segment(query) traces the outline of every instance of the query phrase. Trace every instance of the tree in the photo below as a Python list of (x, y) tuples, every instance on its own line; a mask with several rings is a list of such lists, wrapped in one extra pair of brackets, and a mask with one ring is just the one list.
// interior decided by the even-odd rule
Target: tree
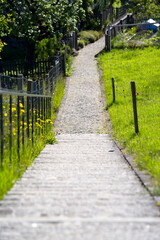
[(59, 41), (65, 34), (69, 34), (71, 31), (75, 30), (77, 23), (83, 17), (84, 13), (82, 6), (82, 0), (74, 0), (74, 4), (71, 0), (10, 0), (0, 0), (2, 4), (1, 4), (0, 8), (5, 18), (9, 13), (10, 17), (10, 21), (8, 24), (9, 29), (8, 36), (13, 36), (16, 38), (22, 38), (26, 40), (28, 47), (27, 46), (28, 52), (28, 58), (33, 57), (34, 49), (36, 42), (46, 38), (51, 38), (55, 35)]
[(132, 12), (136, 15), (137, 15), (138, 18), (156, 18), (160, 17), (159, 6), (159, 0), (132, 0), (131, 2), (130, 0), (128, 4)]
[[(10, 22), (10, 15), (8, 15), (4, 16), (3, 13), (1, 6), (0, 9), (0, 54), (2, 50), (5, 45), (5, 44), (6, 43), (2, 42), (1, 38), (7, 34), (9, 30), (8, 25), (9, 20)], [(3, 0), (0, 0), (0, 3), (3, 4)]]
[(21, 37), (25, 38), (30, 41), (36, 42), (37, 40), (45, 38), (51, 36), (56, 33), (62, 32), (71, 31), (76, 28), (76, 23), (83, 14), (83, 11), (81, 7), (82, 3), (81, 0), (75, 0), (73, 4), (68, 0), (22, 0), (16, 1), (10, 0), (6, 0), (2, 2), (2, 6), (3, 12), (11, 14), (12, 21), (9, 23), (9, 27), (11, 30), (10, 34), (17, 37)]

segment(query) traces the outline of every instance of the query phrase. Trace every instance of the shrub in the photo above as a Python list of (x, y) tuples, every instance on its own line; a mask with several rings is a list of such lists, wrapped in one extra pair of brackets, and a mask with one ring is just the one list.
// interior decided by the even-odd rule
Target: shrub
[(55, 35), (53, 38), (46, 38), (37, 43), (35, 47), (35, 52), (38, 59), (47, 59), (53, 56), (57, 51), (59, 46), (57, 45), (59, 44), (57, 39)]
[(78, 47), (79, 49), (84, 47), (85, 45), (85, 40), (79, 39), (78, 42)]

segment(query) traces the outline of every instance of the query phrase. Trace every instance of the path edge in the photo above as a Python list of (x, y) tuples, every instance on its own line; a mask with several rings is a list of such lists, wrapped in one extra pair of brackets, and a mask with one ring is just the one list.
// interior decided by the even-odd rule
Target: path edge
[(132, 169), (137, 177), (141, 183), (145, 188), (153, 199), (159, 210), (160, 212), (160, 196), (157, 196), (153, 194), (153, 187), (151, 183), (152, 181), (152, 177), (146, 174), (145, 171), (139, 169), (134, 162), (134, 160), (132, 156), (128, 154), (123, 151), (124, 150), (118, 141), (115, 140), (112, 134), (112, 125), (110, 120), (110, 116), (107, 110), (106, 111), (107, 101), (105, 95), (103, 75), (103, 70), (99, 69), (99, 79), (101, 92), (103, 108), (104, 108), (106, 122), (109, 135), (112, 139), (117, 147), (121, 153), (123, 157), (128, 164)]

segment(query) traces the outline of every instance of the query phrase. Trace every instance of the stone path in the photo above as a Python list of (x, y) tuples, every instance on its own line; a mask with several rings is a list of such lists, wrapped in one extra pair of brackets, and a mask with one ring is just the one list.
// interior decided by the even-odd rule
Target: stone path
[[(57, 132), (63, 132), (57, 136), (58, 144), (52, 145), (47, 145), (41, 153), (36, 159), (33, 165), (27, 170), (23, 176), (8, 193), (0, 203), (0, 240), (98, 240), (159, 240), (160, 232), (160, 223), (159, 210), (155, 205), (154, 201), (142, 185), (117, 148), (109, 135), (105, 134), (106, 129), (97, 72), (94, 57), (95, 53), (99, 52), (103, 46), (103, 39), (83, 49), (75, 61), (75, 71), (68, 81), (67, 91), (55, 125)], [(85, 73), (82, 80), (83, 68)], [(101, 131), (104, 134), (96, 134)]]

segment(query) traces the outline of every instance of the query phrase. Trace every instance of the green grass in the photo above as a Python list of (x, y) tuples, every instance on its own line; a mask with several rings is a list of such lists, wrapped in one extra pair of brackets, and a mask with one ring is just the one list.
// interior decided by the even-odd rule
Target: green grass
[(54, 121), (58, 112), (61, 102), (62, 99), (65, 91), (65, 80), (64, 78), (60, 78), (59, 81), (58, 81), (54, 92), (52, 104), (53, 108), (52, 115), (52, 120)]
[(89, 43), (92, 43), (99, 39), (101, 36), (102, 38), (103, 33), (100, 31), (90, 30), (86, 30), (88, 31), (82, 31), (78, 33), (78, 38), (79, 36), (78, 43), (78, 47), (81, 48), (82, 48)]
[[(25, 139), (24, 151), (22, 151), (22, 146), (21, 148), (20, 157), (20, 161), (18, 160), (17, 149), (16, 151), (17, 147), (16, 134), (13, 138), (12, 158), (12, 162), (10, 164), (9, 154), (9, 150), (8, 152), (9, 145), (6, 144), (5, 150), (4, 153), (4, 161), (3, 166), (0, 170), (0, 198), (1, 200), (6, 193), (22, 175), (28, 167), (29, 166), (31, 165), (34, 160), (39, 154), (46, 144), (52, 144), (56, 143), (56, 141), (53, 130), (53, 125), (46, 121), (46, 126), (43, 135), (41, 131), (41, 134), (37, 136), (34, 135), (34, 142), (33, 146), (32, 143), (31, 139)], [(55, 120), (62, 98), (64, 94), (65, 82), (64, 78), (58, 78), (56, 86), (52, 100), (52, 104), (51, 123)], [(7, 133), (7, 128), (5, 128), (5, 133)], [(7, 138), (5, 141), (7, 142)]]
[[(105, 53), (100, 56), (99, 61), (99, 65), (103, 70), (103, 77), (107, 101), (107, 108), (109, 113), (113, 131), (114, 138), (119, 141), (122, 146), (129, 153), (134, 157), (136, 163), (140, 169), (143, 169), (153, 177), (156, 189), (156, 193), (160, 193), (160, 49), (153, 47), (141, 49), (126, 49), (122, 50), (114, 49), (111, 53)], [(137, 97), (138, 118), (139, 124), (139, 133), (137, 136), (134, 132), (134, 123), (130, 81), (136, 81)], [(113, 104), (112, 85), (111, 80), (112, 76), (115, 80), (116, 92), (116, 100)]]

